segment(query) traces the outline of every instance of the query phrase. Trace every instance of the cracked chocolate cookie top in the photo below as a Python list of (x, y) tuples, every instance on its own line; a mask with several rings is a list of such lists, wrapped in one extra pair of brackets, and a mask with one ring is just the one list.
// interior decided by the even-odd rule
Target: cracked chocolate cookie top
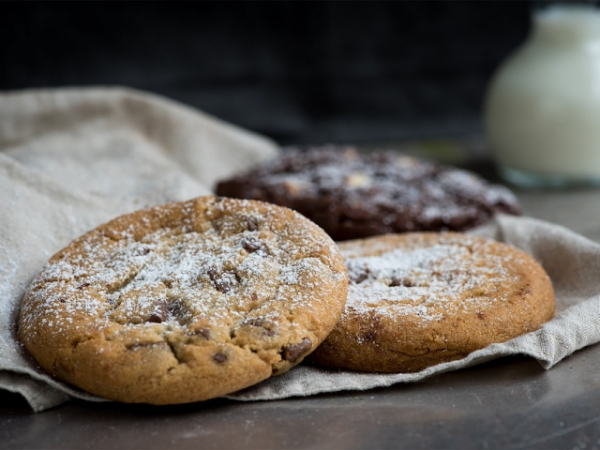
[(53, 257), (32, 283), (24, 299), (20, 315), (19, 336), (29, 351), (44, 369), (54, 376), (94, 394), (117, 401), (168, 404), (204, 400), (238, 390), (290, 369), (314, 349), (333, 328), (343, 309), (347, 287), (346, 271), (337, 247), (321, 229), (294, 211), (256, 201), (202, 197), (190, 201), (157, 207), (120, 217), (82, 236)]
[(545, 271), (532, 257), (517, 249), (491, 240), (455, 233), (409, 233), (400, 235), (389, 235), (344, 242), (338, 245), (346, 261), (349, 280), (348, 299), (340, 321), (328, 338), (309, 358), (322, 365), (371, 372), (414, 372), (439, 363), (461, 358), (492, 343), (505, 341), (538, 328), (553, 315), (555, 306), (552, 285)]
[(262, 200), (291, 208), (298, 211), (322, 227), (336, 240), (356, 239), (375, 235), (413, 231), (462, 231), (484, 223), (497, 213), (520, 214), (517, 198), (505, 187), (491, 184), (467, 171), (440, 165), (391, 152), (376, 152), (362, 155), (350, 147), (326, 146), (307, 150), (289, 149), (282, 153), (279, 157), (219, 183), (216, 189), (217, 194), (232, 197)]

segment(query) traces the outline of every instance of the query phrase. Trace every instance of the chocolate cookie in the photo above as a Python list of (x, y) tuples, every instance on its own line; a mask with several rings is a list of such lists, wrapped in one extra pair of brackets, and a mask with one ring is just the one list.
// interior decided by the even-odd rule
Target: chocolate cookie
[(375, 235), (413, 231), (462, 231), (484, 223), (497, 213), (519, 214), (520, 209), (516, 198), (507, 188), (490, 184), (470, 172), (443, 166), (390, 152), (360, 154), (351, 148), (337, 148), (329, 146), (306, 151), (290, 150), (283, 152), (280, 157), (219, 183), (216, 188), (217, 194), (230, 197), (256, 199), (288, 207), (298, 211), (322, 227), (335, 240), (356, 239)]
[(311, 360), (320, 365), (366, 372), (415, 372), (436, 364), (462, 358), (472, 352), (493, 343), (506, 341), (522, 334), (536, 330), (553, 316), (555, 308), (553, 288), (545, 271), (532, 257), (517, 249), (491, 240), (454, 233), (408, 233), (401, 235), (390, 235), (345, 242), (339, 245), (347, 265), (349, 280), (348, 302), (340, 321), (326, 340), (311, 356)]
[(168, 404), (205, 400), (238, 390), (285, 371), (297, 364), (325, 339), (339, 318), (346, 300), (347, 280), (343, 259), (333, 241), (318, 227), (294, 211), (256, 201), (201, 197), (194, 200), (147, 209), (117, 218), (77, 239), (53, 257), (32, 283), (23, 301), (19, 324), (19, 337), (42, 368), (54, 376), (94, 394), (117, 401)]

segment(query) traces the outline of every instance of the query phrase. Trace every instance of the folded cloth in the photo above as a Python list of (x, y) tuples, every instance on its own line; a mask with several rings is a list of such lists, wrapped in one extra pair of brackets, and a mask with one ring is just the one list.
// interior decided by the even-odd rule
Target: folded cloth
[[(50, 256), (82, 233), (118, 215), (146, 206), (208, 194), (217, 179), (225, 177), (252, 163), (275, 154), (277, 148), (272, 142), (162, 98), (125, 89), (69, 89), (0, 94), (0, 223), (0, 388), (24, 395), (34, 411), (41, 411), (74, 398), (95, 401), (104, 401), (54, 379), (40, 369), (16, 338), (16, 320), (22, 296), (28, 284)], [(347, 390), (361, 390), (420, 380), (431, 375), (480, 363), (504, 356), (518, 354), (532, 356), (548, 369), (572, 352), (600, 340), (600, 246), (562, 227), (528, 218), (501, 216), (474, 233), (509, 243), (533, 255), (550, 274), (557, 296), (558, 315), (539, 330), (504, 343), (494, 344), (457, 361), (441, 364), (413, 374), (365, 374), (321, 369), (304, 365), (228, 397), (237, 400), (268, 400)]]

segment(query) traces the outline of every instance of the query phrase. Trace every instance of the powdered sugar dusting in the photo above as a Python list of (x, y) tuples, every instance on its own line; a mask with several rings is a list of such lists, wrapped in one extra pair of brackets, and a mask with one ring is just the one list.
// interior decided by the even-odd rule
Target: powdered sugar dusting
[(427, 321), (439, 319), (444, 316), (466, 310), (478, 311), (483, 310), (490, 304), (499, 301), (506, 301), (502, 288), (513, 276), (509, 269), (513, 256), (500, 256), (486, 249), (490, 242), (464, 236), (464, 239), (446, 238), (433, 245), (419, 246), (419, 239), (415, 239), (414, 245), (384, 251), (385, 242), (367, 247), (371, 254), (364, 257), (365, 249), (349, 245), (341, 248), (345, 258), (350, 282), (346, 313), (390, 315), (413, 315)]
[(275, 326), (283, 322), (291, 329), (297, 325), (285, 319), (285, 311), (297, 308), (311, 309), (311, 305), (323, 300), (312, 296), (312, 289), (321, 288), (331, 282), (344, 283), (345, 273), (335, 270), (331, 258), (338, 254), (335, 244), (325, 236), (316, 236), (309, 222), (302, 218), (275, 231), (272, 224), (282, 211), (263, 205), (259, 208), (255, 202), (237, 201), (235, 207), (217, 199), (206, 212), (208, 226), (201, 230), (190, 219), (195, 213), (190, 203), (181, 226), (161, 228), (135, 240), (135, 226), (121, 230), (121, 240), (110, 237), (101, 232), (93, 232), (80, 239), (78, 246), (66, 250), (62, 256), (51, 261), (32, 283), (28, 301), (24, 302), (22, 327), (43, 326), (57, 333), (89, 324), (91, 319), (97, 329), (113, 329), (115, 324), (125, 327), (145, 327), (163, 334), (174, 332), (187, 332), (241, 322), (249, 316), (270, 320)]

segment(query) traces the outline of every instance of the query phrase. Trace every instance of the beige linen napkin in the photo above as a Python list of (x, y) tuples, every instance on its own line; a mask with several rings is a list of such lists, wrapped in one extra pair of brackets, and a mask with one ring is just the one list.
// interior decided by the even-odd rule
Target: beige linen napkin
[[(184, 199), (208, 193), (216, 180), (276, 152), (276, 147), (267, 140), (161, 98), (124, 89), (74, 89), (53, 91), (35, 91), (0, 95), (0, 300), (0, 389), (21, 393), (36, 412), (57, 405), (72, 397), (95, 401), (103, 401), (51, 378), (39, 369), (16, 339), (15, 322), (22, 294), (33, 277), (51, 255), (80, 234), (117, 215), (149, 205)], [(360, 390), (419, 380), (430, 375), (472, 365), (510, 354), (530, 355), (548, 368), (578, 349), (600, 341), (600, 246), (561, 227), (531, 219), (505, 216), (474, 232), (518, 246), (538, 259), (549, 273), (557, 293), (559, 315), (541, 329), (508, 342), (490, 346), (461, 360), (436, 366), (415, 374), (379, 375), (324, 370), (304, 365), (228, 397), (239, 400), (266, 400), (346, 390)]]

